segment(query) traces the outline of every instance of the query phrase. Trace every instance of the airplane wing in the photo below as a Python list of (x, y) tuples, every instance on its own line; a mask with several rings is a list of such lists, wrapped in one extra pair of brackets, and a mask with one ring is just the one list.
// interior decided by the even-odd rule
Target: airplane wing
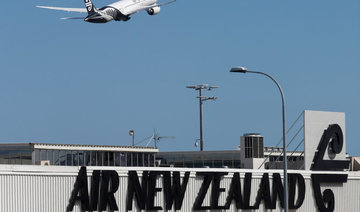
[(41, 8), (55, 10), (63, 11), (72, 12), (87, 13), (87, 9), (85, 8), (66, 8), (58, 7), (42, 6), (37, 6), (35, 7)]
[(144, 8), (144, 10), (155, 7), (158, 7), (163, 6), (174, 2), (177, 0), (171, 0), (171, 1), (159, 4), (157, 4)]
[(81, 19), (82, 20), (86, 18), (87, 17), (64, 17), (59, 19), (64, 20), (78, 19)]
[(159, 4), (155, 5), (157, 6), (161, 6), (169, 4), (174, 2), (177, 0), (171, 0), (173, 1), (166, 2)]

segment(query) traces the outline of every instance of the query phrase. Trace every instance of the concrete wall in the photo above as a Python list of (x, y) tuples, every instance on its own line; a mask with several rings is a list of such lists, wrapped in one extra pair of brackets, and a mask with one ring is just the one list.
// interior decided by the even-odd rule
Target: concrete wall
[[(341, 112), (333, 112), (315, 111), (305, 110), (304, 113), (304, 154), (305, 170), (310, 170), (313, 159), (318, 146), (320, 142), (322, 136), (325, 130), (332, 124), (337, 124), (341, 127), (343, 134), (344, 142), (341, 153), (337, 154), (333, 160), (346, 160), (346, 138), (345, 117), (345, 113)], [(328, 154), (325, 154), (324, 157), (325, 160), (330, 160)]]

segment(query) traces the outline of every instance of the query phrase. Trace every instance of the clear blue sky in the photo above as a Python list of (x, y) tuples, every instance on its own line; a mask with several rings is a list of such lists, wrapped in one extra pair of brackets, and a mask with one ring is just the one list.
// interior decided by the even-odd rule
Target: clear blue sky
[[(219, 96), (217, 102), (205, 102), (204, 109), (205, 150), (235, 149), (243, 133), (258, 132), (265, 136), (266, 145), (275, 145), (281, 136), (281, 102), (278, 90), (270, 80), (258, 75), (244, 75), (228, 73), (232, 66), (241, 65), (253, 70), (266, 72), (276, 78), (282, 86), (286, 96), (288, 125), (305, 109), (346, 112), (347, 153), (360, 156), (359, 124), (360, 116), (360, 12), (360, 1), (356, 0), (305, 0), (301, 1), (265, 0), (179, 0), (175, 3), (164, 7), (158, 16), (150, 16), (143, 12), (135, 14), (129, 22), (112, 22), (101, 25), (87, 23), (80, 20), (60, 20), (61, 17), (78, 16), (80, 14), (38, 9), (34, 5), (45, 5), (69, 7), (83, 7), (83, 0), (62, 0), (12, 1), (2, 2), (0, 44), (0, 142), (32, 142), (121, 145), (131, 145), (130, 129), (135, 129), (136, 141), (151, 135), (155, 127), (161, 135), (177, 136), (176, 138), (162, 142), (159, 146), (161, 151), (196, 150), (193, 145), (199, 134), (199, 115), (197, 93), (184, 87), (188, 85), (207, 83), (221, 88), (206, 94)], [(94, 0), (96, 6), (101, 7), (112, 1)]]

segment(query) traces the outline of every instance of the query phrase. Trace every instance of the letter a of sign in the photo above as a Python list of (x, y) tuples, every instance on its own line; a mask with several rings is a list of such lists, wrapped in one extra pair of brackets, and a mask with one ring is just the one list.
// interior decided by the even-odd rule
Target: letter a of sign
[(76, 201), (80, 201), (81, 203), (81, 208), (84, 212), (85, 211), (89, 210), (89, 202), (88, 187), (87, 176), (86, 167), (81, 167), (81, 169), (80, 169), (74, 185), (74, 188), (71, 195), (68, 206), (67, 207), (67, 211), (72, 211)]

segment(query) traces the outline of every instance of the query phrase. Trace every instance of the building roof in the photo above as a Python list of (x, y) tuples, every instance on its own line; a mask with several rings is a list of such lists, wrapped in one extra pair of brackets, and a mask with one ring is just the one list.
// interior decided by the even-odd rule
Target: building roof
[[(202, 155), (208, 155), (206, 156), (215, 155), (221, 155), (224, 157), (230, 157), (229, 155), (239, 154), (241, 153), (240, 149), (236, 149), (238, 150), (222, 150), (202, 151), (181, 151), (163, 152), (159, 152), (158, 155), (171, 156), (195, 155), (199, 156)], [(283, 149), (278, 147), (264, 147), (264, 153), (265, 157), (270, 156), (268, 155), (277, 156), (283, 155), (282, 154)], [(302, 151), (290, 151), (292, 150), (286, 152), (291, 153), (293, 154), (290, 156), (300, 156), (304, 154), (304, 152)]]
[(134, 146), (125, 146), (103, 145), (91, 145), (85, 144), (87, 145), (81, 144), (61, 144), (39, 143), (35, 143), (29, 142), (31, 143), (6, 143), (0, 144), (0, 148), (7, 147), (7, 148), (16, 147), (27, 147), (25, 146), (31, 147), (35, 149), (65, 150), (92, 151), (105, 151), (126, 152), (146, 152), (157, 153), (158, 149), (154, 147)]

